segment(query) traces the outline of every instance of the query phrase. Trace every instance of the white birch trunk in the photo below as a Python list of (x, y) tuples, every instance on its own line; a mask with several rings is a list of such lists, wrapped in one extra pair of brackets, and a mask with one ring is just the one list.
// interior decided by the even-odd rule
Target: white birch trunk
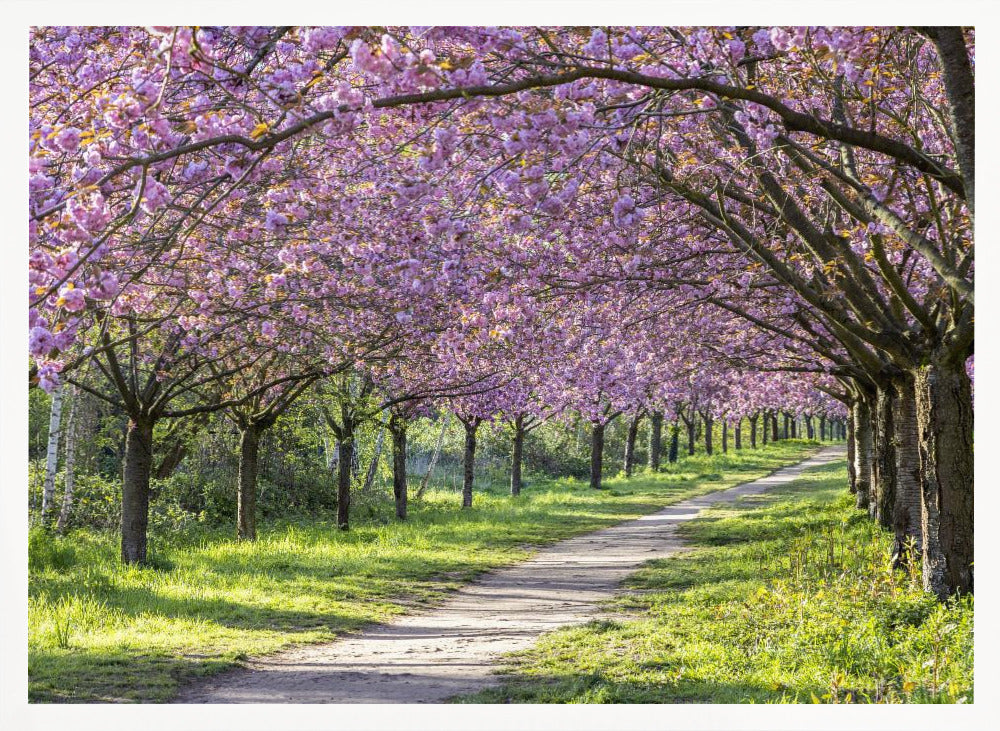
[(374, 453), (371, 462), (367, 471), (366, 477), (363, 488), (363, 491), (367, 492), (371, 490), (377, 470), (378, 465), (384, 442), (385, 429), (380, 429), (376, 441)]
[(46, 524), (54, 499), (55, 481), (58, 464), (58, 451), (60, 432), (63, 390), (61, 385), (52, 395), (48, 438), (45, 481), (44, 479), (41, 513), (41, 522)]
[(428, 466), (427, 471), (416, 494), (417, 498), (421, 497), (428, 484), (431, 477), (440, 453), (446, 431), (450, 418), (450, 412), (444, 418), (434, 451)]
[(70, 386), (69, 396), (70, 404), (66, 425), (65, 448), (65, 479), (63, 500), (56, 526), (58, 532), (63, 532), (68, 524), (70, 513), (72, 509), (75, 481), (75, 475), (76, 425), (79, 419), (78, 415), (80, 395)]

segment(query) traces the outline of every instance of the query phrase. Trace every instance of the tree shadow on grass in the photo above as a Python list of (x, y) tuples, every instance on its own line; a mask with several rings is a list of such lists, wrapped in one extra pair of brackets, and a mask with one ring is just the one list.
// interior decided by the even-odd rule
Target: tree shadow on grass
[[(669, 704), (705, 703), (736, 704), (794, 702), (796, 698), (809, 701), (811, 692), (823, 693), (820, 687), (785, 688), (750, 681), (726, 683), (693, 679), (633, 680), (612, 679), (599, 674), (574, 674), (557, 676), (513, 673), (503, 676), (503, 684), (499, 687), (449, 699), (453, 703), (536, 703)], [(682, 669), (667, 668), (668, 673)]]
[(29, 703), (82, 703), (165, 702), (175, 694), (180, 684), (236, 667), (245, 658), (236, 652), (194, 655), (172, 654), (162, 651), (136, 651), (130, 648), (115, 649), (69, 648), (32, 648), (29, 657)]

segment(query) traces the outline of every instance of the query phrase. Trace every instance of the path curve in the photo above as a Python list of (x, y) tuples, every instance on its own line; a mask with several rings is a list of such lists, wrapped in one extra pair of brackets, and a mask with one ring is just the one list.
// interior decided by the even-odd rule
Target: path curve
[(324, 645), (303, 646), (250, 661), (247, 667), (202, 680), (184, 689), (175, 701), (183, 703), (433, 703), (500, 683), (493, 671), (501, 654), (528, 648), (542, 633), (588, 620), (599, 611), (599, 602), (613, 596), (622, 581), (647, 561), (670, 556), (684, 546), (675, 531), (677, 524), (696, 517), (703, 508), (745, 495), (756, 494), (793, 480), (805, 469), (843, 458), (844, 447), (828, 447), (806, 460), (755, 481), (670, 505), (659, 512), (545, 547), (527, 561), (492, 572), (462, 588), (438, 606)]

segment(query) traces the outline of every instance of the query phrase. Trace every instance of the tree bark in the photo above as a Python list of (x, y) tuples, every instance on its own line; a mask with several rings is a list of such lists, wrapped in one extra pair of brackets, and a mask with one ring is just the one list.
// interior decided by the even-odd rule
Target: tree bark
[(337, 525), (339, 530), (348, 530), (351, 494), (352, 472), (355, 448), (354, 434), (355, 426), (352, 419), (345, 415), (338, 441), (338, 478)]
[(591, 445), (590, 487), (594, 489), (601, 489), (605, 424), (598, 422), (593, 422)]
[(43, 488), (41, 511), (41, 525), (48, 525), (50, 514), (54, 503), (55, 483), (58, 467), (58, 454), (64, 386), (59, 386), (51, 396), (50, 415), (46, 460), (46, 470)]
[(476, 435), (479, 424), (479, 419), (473, 419), (464, 423), (465, 429), (465, 442), (463, 468), (462, 508), (472, 508), (475, 452), (476, 448)]
[(878, 523), (888, 529), (893, 529), (894, 509), (896, 501), (896, 462), (895, 447), (893, 439), (895, 432), (893, 425), (893, 405), (895, 394), (892, 385), (887, 383), (876, 387), (875, 404), (873, 416), (873, 468), (872, 491), (869, 512)]
[(185, 444), (180, 441), (174, 441), (168, 448), (155, 470), (155, 477), (158, 479), (166, 479), (174, 472), (187, 454), (187, 449)]
[(751, 448), (756, 449), (757, 447), (757, 429), (758, 417), (759, 416), (755, 415), (749, 418), (751, 429), (750, 435), (751, 439)]
[(856, 464), (857, 450), (856, 451), (855, 409), (852, 401), (848, 411), (846, 430), (847, 434), (847, 455), (849, 486), (850, 493), (856, 495), (858, 487)]
[(238, 470), (237, 531), (238, 540), (256, 541), (256, 507), (260, 436), (262, 430), (259, 425), (251, 422), (240, 426), (240, 454)]
[(713, 455), (713, 417), (708, 412), (703, 416), (705, 432), (704, 438), (706, 455)]
[(814, 440), (815, 434), (813, 423), (813, 417), (809, 415), (805, 417), (805, 422), (807, 434), (806, 435), (808, 440)]
[(723, 419), (722, 426), (722, 451), (725, 455), (728, 451), (728, 421), (725, 419)]
[(893, 566), (905, 566), (908, 562), (908, 544), (912, 543), (915, 551), (914, 556), (920, 556), (922, 549), (920, 454), (917, 424), (915, 387), (912, 377), (905, 376), (896, 380), (892, 416), (896, 482), (895, 499), (893, 507), (893, 529), (895, 537), (893, 553)]
[(942, 598), (957, 592), (973, 593), (973, 549), (974, 545), (973, 512), (974, 463), (973, 458), (973, 408), (970, 382), (963, 363), (932, 362), (916, 370), (915, 384), (922, 485), (923, 579), (925, 589)]
[(778, 422), (777, 413), (775, 412), (771, 414), (772, 433), (771, 436), (773, 442), (777, 442), (779, 439), (779, 426)]
[(146, 416), (130, 419), (127, 430), (124, 456), (121, 522), (121, 561), (127, 564), (144, 564), (147, 559), (147, 538), (149, 503), (149, 488), (152, 465), (152, 448), (154, 420)]
[(872, 472), (872, 423), (870, 411), (867, 401), (863, 397), (857, 399), (854, 403), (855, 457), (856, 497), (856, 508), (867, 511), (870, 503)]
[(525, 436), (524, 419), (524, 415), (518, 415), (514, 422), (514, 432), (511, 461), (511, 474), (510, 491), (512, 496), (516, 496), (520, 494), (522, 486), (522, 477), (523, 445)]
[(62, 533), (67, 528), (73, 504), (75, 481), (76, 432), (77, 428), (80, 395), (74, 387), (67, 387), (70, 391), (70, 406), (66, 426), (65, 451), (65, 473), (63, 498), (56, 526), (56, 531)]
[(393, 469), (393, 491), (395, 506), (395, 515), (400, 520), (405, 520), (407, 516), (408, 489), (406, 471), (407, 431), (406, 419), (394, 413), (389, 419), (389, 428), (392, 439)]
[(736, 450), (742, 450), (742, 417), (737, 422), (734, 428), (734, 445)]
[(630, 421), (627, 432), (623, 464), (624, 471), (627, 478), (631, 477), (633, 473), (635, 464), (635, 447), (639, 426), (642, 415), (642, 410), (637, 410)]
[(648, 456), (648, 463), (649, 469), (653, 472), (659, 471), (660, 465), (662, 446), (662, 428), (664, 416), (661, 411), (655, 411), (651, 413), (650, 422), (649, 443)]
[(685, 420), (685, 424), (687, 429), (687, 448), (689, 456), (695, 455), (696, 425), (696, 417), (692, 417), (690, 421)]
[(668, 461), (671, 463), (676, 463), (679, 455), (679, 433), (680, 431), (678, 423), (674, 422), (670, 429), (671, 436), (668, 457)]
[(826, 438), (826, 419), (825, 415), (821, 415), (819, 419), (819, 427), (820, 441), (824, 441)]

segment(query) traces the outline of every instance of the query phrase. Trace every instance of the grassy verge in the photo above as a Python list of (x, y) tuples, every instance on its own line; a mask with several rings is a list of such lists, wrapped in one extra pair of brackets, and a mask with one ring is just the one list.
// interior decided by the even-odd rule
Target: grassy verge
[(854, 508), (846, 491), (846, 467), (840, 462), (807, 471), (797, 482), (733, 506), (719, 507), (682, 528), (695, 550), (675, 558), (652, 562), (629, 580), (631, 590), (609, 603), (607, 618), (544, 636), (531, 650), (512, 656), (504, 687), (460, 699), (464, 702), (607, 702), (674, 703), (678, 702), (949, 703), (973, 702), (973, 599), (969, 597), (942, 605), (920, 590), (918, 566), (909, 574), (888, 568), (889, 536)]
[(38, 702), (164, 701), (173, 696), (180, 682), (237, 665), (248, 656), (276, 651), (293, 644), (325, 641), (369, 623), (385, 620), (415, 604), (433, 601), (480, 572), (526, 558), (532, 547), (633, 518), (673, 502), (750, 480), (805, 457), (816, 443), (789, 440), (754, 451), (687, 458), (659, 474), (609, 479), (605, 490), (595, 492), (576, 479), (532, 483), (517, 500), (497, 492), (478, 492), (472, 510), (460, 510), (457, 493), (434, 489), (412, 506), (410, 520), (398, 524), (378, 515), (344, 533), (336, 531), (332, 522), (321, 520), (264, 527), (256, 544), (239, 543), (222, 531), (151, 537), (154, 568), (124, 568), (117, 562), (117, 537), (78, 532), (61, 539), (33, 531), (29, 551), (29, 699)]

